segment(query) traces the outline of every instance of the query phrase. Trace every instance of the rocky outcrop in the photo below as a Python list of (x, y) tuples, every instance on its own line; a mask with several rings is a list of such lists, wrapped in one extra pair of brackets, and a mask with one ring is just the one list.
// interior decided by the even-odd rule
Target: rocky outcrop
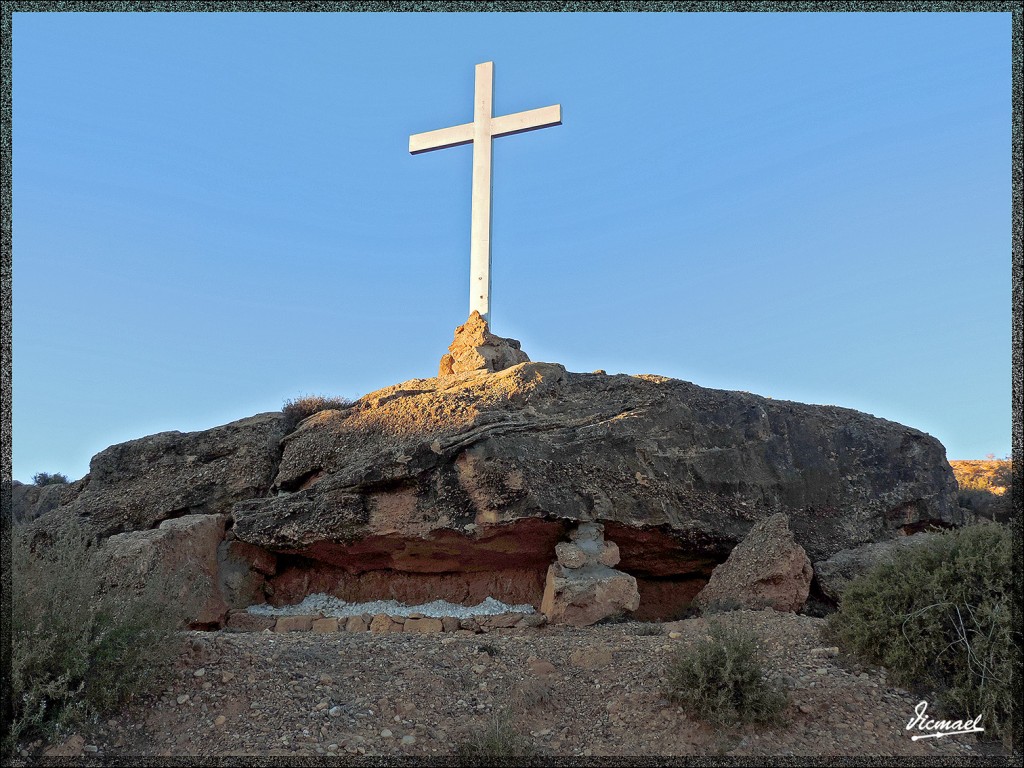
[(18, 481), (12, 481), (12, 518), (15, 523), (32, 521), (42, 515), (55, 509), (62, 504), (66, 504), (75, 498), (81, 489), (81, 482), (71, 483), (53, 483), (40, 486), (33, 484), (24, 484)]
[[(754, 524), (780, 513), (787, 515), (794, 539), (816, 562), (867, 543), (887, 541), (928, 526), (959, 526), (966, 518), (956, 503), (956, 484), (939, 441), (919, 431), (848, 409), (777, 401), (743, 392), (713, 390), (665, 377), (571, 373), (554, 363), (520, 362), (518, 343), (496, 341), (479, 318), (470, 318), (452, 346), (450, 375), (407, 381), (366, 395), (351, 407), (315, 412), (288, 434), (280, 413), (264, 414), (202, 432), (161, 434), (111, 447), (94, 457), (89, 475), (69, 489), (67, 500), (35, 521), (42, 531), (64, 516), (86, 521), (99, 536), (154, 529), (169, 520), (228, 513), (233, 543), (217, 544), (223, 605), (237, 606), (261, 596), (278, 606), (319, 590), (348, 599), (448, 599), (459, 603), (488, 597), (541, 606), (545, 586), (558, 580), (572, 581), (568, 565), (591, 555), (566, 539), (579, 524), (600, 523), (609, 541), (596, 565), (621, 558), (615, 568), (633, 579), (641, 598), (638, 618), (676, 618)], [(621, 605), (630, 603), (628, 578), (622, 579)], [(549, 567), (560, 543), (558, 571), (549, 577)]]
[(266, 599), (268, 578), (275, 576), (277, 569), (276, 557), (267, 551), (238, 540), (229, 532), (218, 548), (218, 569), (220, 591), (229, 608), (243, 608), (251, 605), (264, 603)]
[(40, 529), (61, 524), (52, 516), (73, 517), (86, 522), (95, 535), (104, 537), (117, 533), (156, 528), (162, 521), (183, 516), (230, 513), (233, 504), (265, 494), (273, 481), (279, 456), (279, 443), (284, 434), (282, 413), (264, 413), (207, 430), (188, 433), (169, 431), (111, 446), (92, 458), (89, 475), (72, 485), (80, 487), (75, 498), (36, 520)]
[(543, 583), (554, 547), (580, 522), (600, 521), (621, 552), (619, 569), (637, 578), (641, 594), (658, 594), (668, 607), (673, 595), (690, 597), (757, 521), (787, 513), (795, 539), (816, 561), (867, 542), (887, 540), (930, 523), (957, 525), (964, 519), (955, 499), (956, 487), (940, 443), (917, 430), (847, 409), (777, 401), (746, 393), (712, 390), (664, 377), (570, 373), (558, 364), (529, 362), (493, 373), (483, 371), (409, 381), (363, 396), (352, 409), (314, 414), (286, 439), (273, 496), (234, 505), (234, 531), (239, 539), (290, 558), (308, 568), (330, 566), (353, 576), (378, 571), (425, 575), (521, 570), (524, 583)]
[(885, 541), (867, 544), (858, 547), (837, 552), (827, 559), (817, 561), (813, 564), (815, 579), (822, 593), (831, 600), (838, 603), (849, 583), (860, 576), (867, 574), (871, 569), (882, 562), (899, 556), (911, 548), (924, 545), (935, 540), (938, 536), (933, 533), (922, 532), (911, 536), (905, 536)]
[(619, 562), (618, 548), (614, 543), (604, 541), (602, 525), (594, 523), (583, 523), (570, 534), (571, 541), (558, 544), (556, 550), (557, 562), (549, 566), (540, 610), (550, 623), (586, 626), (605, 618), (617, 616), (637, 609), (641, 600), (635, 578), (612, 567)]
[(105, 541), (103, 550), (108, 563), (104, 571), (104, 589), (144, 593), (153, 586), (166, 586), (171, 592), (161, 597), (177, 602), (186, 623), (191, 626), (220, 626), (229, 608), (224, 600), (219, 584), (218, 548), (224, 536), (226, 515), (191, 515), (186, 517), (165, 521), (156, 529), (114, 535)]
[(441, 358), (438, 375), (443, 376), (480, 370), (491, 372), (503, 370), (517, 364), (529, 361), (529, 357), (520, 349), (520, 342), (514, 339), (499, 337), (490, 332), (487, 324), (478, 311), (474, 310), (465, 324), (458, 327), (448, 353)]
[(802, 608), (807, 599), (813, 574), (811, 564), (804, 549), (796, 543), (789, 528), (787, 515), (779, 513), (758, 522), (741, 542), (734, 548), (725, 562), (713, 570), (709, 583), (694, 597), (693, 606), (703, 611), (717, 605), (730, 605), (752, 609), (772, 608), (779, 611), (796, 612)]

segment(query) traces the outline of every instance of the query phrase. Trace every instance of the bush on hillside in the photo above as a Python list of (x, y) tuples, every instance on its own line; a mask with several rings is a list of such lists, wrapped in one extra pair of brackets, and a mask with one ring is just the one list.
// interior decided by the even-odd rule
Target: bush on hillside
[(870, 662), (887, 667), (897, 685), (926, 685), (940, 692), (940, 706), (954, 719), (982, 716), (981, 724), (987, 736), (1001, 737), (1006, 745), (1019, 744), (1019, 722), (1014, 720), (1012, 689), (1022, 670), (1020, 650), (1021, 632), (1011, 624), (1012, 573), (1010, 529), (992, 522), (946, 532), (891, 561), (884, 562), (846, 587), (839, 611), (829, 618), (829, 632), (839, 644)]
[(33, 475), (33, 484), (40, 486), (55, 484), (66, 484), (69, 482), (68, 477), (61, 473), (51, 473), (41, 472)]
[(53, 535), (51, 545), (33, 552), (31, 537), (26, 526), (14, 525), (12, 532), (11, 567), (11, 661), (9, 684), (3, 693), (4, 755), (10, 755), (19, 742), (50, 739), (93, 718), (112, 713), (158, 681), (174, 655), (175, 630), (182, 624), (177, 601), (173, 599), (174, 578), (153, 579), (142, 594), (117, 594), (101, 591), (103, 559), (94, 542), (74, 528)]
[(304, 419), (320, 411), (336, 409), (345, 409), (353, 406), (353, 401), (342, 397), (327, 397), (316, 395), (308, 395), (293, 399), (286, 400), (281, 410), (286, 418), (286, 430), (290, 432)]
[(679, 649), (668, 665), (668, 697), (683, 706), (690, 715), (717, 724), (730, 724), (738, 722), (772, 722), (779, 718), (787, 703), (785, 692), (767, 681), (758, 656), (758, 639), (751, 631), (743, 627), (726, 625), (716, 621), (709, 624), (710, 638)]

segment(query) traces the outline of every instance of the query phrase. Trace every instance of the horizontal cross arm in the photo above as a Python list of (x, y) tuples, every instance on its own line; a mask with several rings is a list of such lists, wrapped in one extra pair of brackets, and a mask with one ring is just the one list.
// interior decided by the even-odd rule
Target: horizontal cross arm
[(491, 136), (497, 137), (530, 131), (561, 124), (561, 110), (559, 104), (550, 106), (511, 114), (493, 118), (491, 122)]
[(409, 140), (409, 153), (414, 154), (465, 144), (473, 142), (473, 122), (460, 125), (412, 135)]

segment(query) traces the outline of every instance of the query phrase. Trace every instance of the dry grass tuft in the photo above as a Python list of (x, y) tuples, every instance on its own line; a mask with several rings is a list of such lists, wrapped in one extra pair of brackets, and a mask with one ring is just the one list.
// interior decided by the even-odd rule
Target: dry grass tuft
[(549, 681), (543, 678), (529, 678), (516, 685), (512, 692), (511, 698), (512, 702), (512, 709), (519, 714), (526, 714), (533, 710), (551, 705), (553, 701), (553, 686)]
[(456, 747), (456, 758), (461, 765), (516, 765), (519, 759), (537, 757), (538, 751), (531, 741), (520, 733), (512, 724), (510, 716), (504, 711), (495, 712), (482, 729), (474, 729), (469, 732), (467, 738)]
[(282, 410), (286, 420), (286, 431), (291, 432), (303, 420), (316, 413), (327, 410), (343, 410), (349, 408), (353, 405), (353, 401), (342, 397), (328, 397), (317, 395), (306, 395), (285, 401)]

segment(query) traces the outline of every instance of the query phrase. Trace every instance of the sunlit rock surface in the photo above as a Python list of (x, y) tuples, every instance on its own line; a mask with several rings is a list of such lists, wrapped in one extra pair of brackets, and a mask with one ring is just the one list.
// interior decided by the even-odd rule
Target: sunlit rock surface
[[(226, 603), (234, 607), (259, 595), (274, 605), (292, 603), (318, 591), (348, 600), (394, 599), (407, 603), (443, 599), (470, 605), (487, 597), (539, 607), (556, 548), (579, 523), (598, 522), (620, 558), (615, 568), (634, 578), (640, 597), (639, 618), (676, 618), (754, 524), (780, 512), (787, 515), (794, 540), (816, 562), (867, 543), (887, 541), (929, 526), (960, 526), (965, 515), (956, 504), (956, 484), (941, 443), (920, 431), (849, 409), (773, 400), (748, 393), (716, 390), (661, 376), (568, 372), (559, 364), (487, 357), (473, 339), (465, 348), (477, 350), (484, 366), (462, 371), (454, 343), (451, 373), (436, 378), (414, 379), (367, 394), (350, 409), (319, 411), (286, 436), (281, 414), (264, 414), (198, 433), (168, 432), (110, 447), (94, 457), (90, 474), (70, 487), (59, 505), (34, 521), (41, 531), (71, 517), (87, 523), (99, 536), (154, 528), (165, 520), (196, 514), (226, 514), (228, 535), (239, 543), (220, 550)], [(471, 318), (460, 334), (469, 337), (480, 329)]]

